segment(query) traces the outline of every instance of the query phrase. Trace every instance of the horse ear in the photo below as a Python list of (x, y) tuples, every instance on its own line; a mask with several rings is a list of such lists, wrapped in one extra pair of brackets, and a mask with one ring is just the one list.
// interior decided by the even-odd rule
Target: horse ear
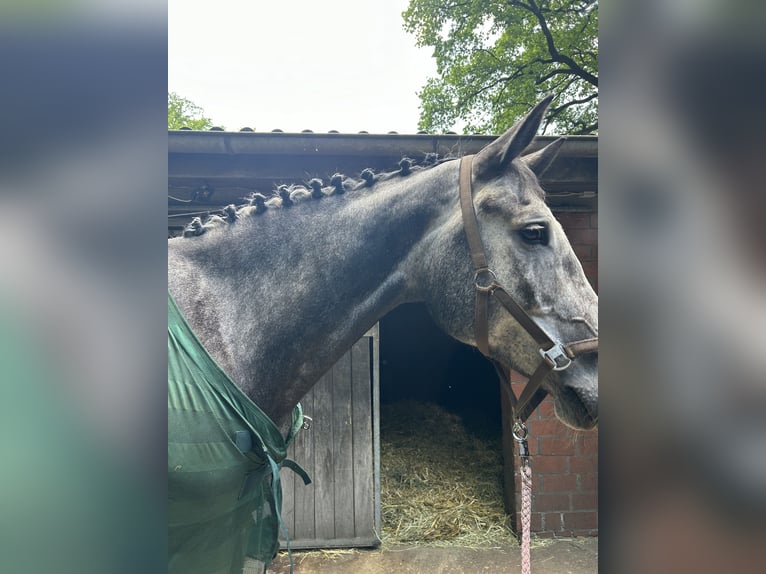
[(490, 179), (503, 173), (513, 159), (519, 156), (524, 149), (530, 144), (536, 133), (545, 112), (554, 95), (549, 95), (539, 103), (523, 118), (497, 139), (477, 153), (473, 161), (473, 171), (475, 176), (481, 179)]
[(523, 156), (522, 159), (533, 172), (540, 178), (551, 164), (558, 154), (562, 144), (566, 141), (566, 137), (561, 137), (536, 152)]

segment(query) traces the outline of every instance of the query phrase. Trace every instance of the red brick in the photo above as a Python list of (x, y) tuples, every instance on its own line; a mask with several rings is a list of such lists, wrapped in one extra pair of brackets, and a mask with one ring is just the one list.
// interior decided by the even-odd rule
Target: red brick
[(573, 438), (540, 437), (538, 440), (540, 441), (540, 453), (543, 455), (575, 455), (575, 443)]
[(578, 259), (582, 262), (589, 262), (594, 260), (593, 253), (594, 249), (593, 245), (587, 244), (581, 244), (573, 244), (572, 247)]
[(577, 447), (578, 445), (577, 453), (580, 455), (598, 455), (598, 434), (589, 435), (580, 435), (577, 439)]
[(590, 215), (590, 227), (596, 229), (598, 228), (598, 213), (594, 213)]
[(544, 436), (555, 436), (559, 437), (572, 430), (565, 426), (557, 419), (547, 419), (545, 420), (534, 421), (528, 425), (531, 436), (543, 437)]
[[(530, 526), (530, 530), (536, 532), (542, 531), (544, 529), (542, 519), (542, 513), (538, 512), (531, 513)], [(517, 528), (521, 528), (520, 518), (520, 514), (517, 518), (518, 522)]]
[(598, 510), (598, 493), (594, 491), (589, 493), (581, 494), (572, 494), (572, 510), (577, 511), (594, 510)]
[(578, 490), (577, 479), (577, 475), (571, 475), (564, 474), (560, 475), (546, 475), (542, 476), (542, 481), (543, 491), (547, 492), (562, 492), (571, 493)]
[(580, 474), (580, 490), (583, 492), (598, 491), (598, 474), (592, 473)]
[(585, 213), (559, 212), (561, 213), (554, 214), (565, 230), (587, 228), (591, 227), (591, 214)]
[(569, 472), (569, 463), (570, 457), (552, 456), (541, 455), (532, 459), (532, 466), (533, 472), (544, 474), (563, 474)]
[(595, 245), (598, 241), (598, 229), (583, 228), (581, 229), (572, 229), (567, 231), (567, 236), (570, 244), (578, 244)]
[(593, 456), (580, 456), (576, 457), (569, 457), (569, 469), (571, 473), (596, 473), (598, 469), (597, 458)]
[(597, 279), (598, 271), (598, 264), (594, 261), (589, 262), (582, 262), (583, 270), (586, 276), (589, 280), (594, 281)]
[(533, 506), (536, 510), (541, 512), (552, 511), (562, 512), (571, 510), (571, 502), (569, 494), (538, 494), (534, 497)]
[(541, 404), (539, 408), (540, 417), (542, 420), (549, 419), (555, 419), (555, 414), (554, 410), (553, 401), (549, 399), (545, 399)]
[(555, 532), (560, 531), (562, 526), (561, 519), (561, 512), (548, 512), (544, 514), (544, 527), (546, 531)]
[(598, 512), (565, 512), (563, 515), (564, 527), (568, 529), (573, 529), (592, 530), (598, 528)]

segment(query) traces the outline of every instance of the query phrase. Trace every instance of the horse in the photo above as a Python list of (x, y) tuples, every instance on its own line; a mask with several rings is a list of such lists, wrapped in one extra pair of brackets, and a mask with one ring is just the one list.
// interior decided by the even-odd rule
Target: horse
[[(597, 298), (562, 229), (547, 206), (538, 178), (554, 159), (563, 140), (559, 139), (537, 152), (524, 155), (539, 126), (551, 97), (537, 104), (524, 118), (468, 161), (449, 159), (424, 167), (403, 158), (397, 171), (383, 174), (365, 170), (358, 179), (335, 174), (328, 187), (316, 179), (303, 186), (280, 187), (272, 197), (254, 194), (246, 206), (230, 206), (205, 222), (194, 220), (181, 237), (168, 240), (168, 292), (203, 348), (243, 395), (260, 408), (284, 437), (295, 429), (295, 404), (363, 334), (390, 311), (403, 303), (423, 302), (438, 327), (457, 340), (477, 348), (498, 365), (532, 377), (543, 360), (550, 366), (537, 384), (553, 396), (555, 412), (560, 420), (574, 429), (590, 429), (598, 423), (597, 352), (565, 358), (560, 341), (582, 340), (598, 332)], [(533, 329), (548, 336), (560, 353), (545, 359)], [(467, 222), (459, 191), (461, 178), (468, 191), (462, 193), (475, 220)], [(528, 319), (510, 313), (498, 290), (507, 295)], [(477, 266), (475, 250), (483, 250), (486, 266)], [(477, 229), (473, 237), (466, 235), (466, 226)]]

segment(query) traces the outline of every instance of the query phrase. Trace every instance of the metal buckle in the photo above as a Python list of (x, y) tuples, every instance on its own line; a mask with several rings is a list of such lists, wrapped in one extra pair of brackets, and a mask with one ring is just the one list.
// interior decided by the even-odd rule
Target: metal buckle
[(563, 346), (560, 342), (555, 342), (553, 347), (547, 350), (541, 348), (539, 351), (540, 355), (550, 363), (554, 371), (562, 371), (568, 368), (572, 363), (572, 361), (566, 353)]
[[(494, 272), (488, 268), (484, 268), (476, 271), (474, 277), (474, 284), (476, 289), (480, 291), (484, 291), (488, 292), (492, 290), (497, 282), (497, 278)], [(486, 283), (482, 282), (481, 279), (489, 279)]]

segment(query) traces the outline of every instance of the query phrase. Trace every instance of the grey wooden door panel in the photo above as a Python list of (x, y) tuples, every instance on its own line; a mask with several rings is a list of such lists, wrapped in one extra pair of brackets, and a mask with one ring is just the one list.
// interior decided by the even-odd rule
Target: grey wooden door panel
[(307, 487), (287, 469), (282, 471), (284, 498), (282, 516), (290, 535), (292, 548), (315, 548), (376, 546), (380, 543), (379, 478), (379, 440), (377, 436), (378, 399), (377, 339), (377, 325), (349, 350), (301, 401), (305, 414), (313, 418), (311, 429), (300, 432), (287, 455), (306, 469), (314, 482)]

